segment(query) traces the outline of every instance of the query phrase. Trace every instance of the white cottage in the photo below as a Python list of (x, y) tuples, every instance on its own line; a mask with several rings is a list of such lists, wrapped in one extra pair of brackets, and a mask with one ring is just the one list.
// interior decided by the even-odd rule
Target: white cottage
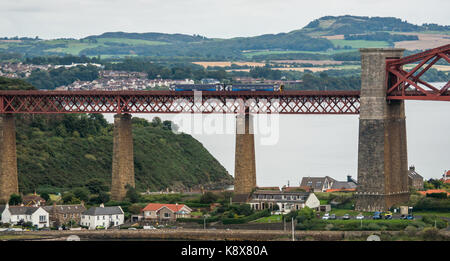
[(99, 207), (92, 207), (82, 213), (80, 223), (82, 226), (86, 226), (90, 229), (96, 229), (99, 225), (107, 229), (109, 227), (121, 225), (124, 223), (124, 213), (120, 206), (105, 207), (102, 203)]
[(41, 228), (45, 227), (49, 227), (49, 214), (46, 210), (41, 207), (17, 206), (9, 206), (7, 203), (1, 215), (1, 219), (2, 223), (16, 224), (20, 221), (26, 222), (30, 222), (36, 227)]
[(288, 213), (293, 210), (296, 211), (306, 207), (313, 209), (318, 209), (320, 205), (320, 202), (314, 193), (306, 192), (292, 192), (272, 191), (258, 190), (253, 193), (249, 203), (253, 209), (258, 210), (262, 210), (266, 208), (271, 208), (275, 205), (277, 205), (280, 212), (284, 213)]

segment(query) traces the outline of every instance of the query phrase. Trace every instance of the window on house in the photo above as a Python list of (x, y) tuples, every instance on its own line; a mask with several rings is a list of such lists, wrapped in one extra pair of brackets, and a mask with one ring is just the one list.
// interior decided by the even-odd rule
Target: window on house
[(170, 216), (170, 213), (164, 213), (164, 217), (167, 218), (171, 217)]
[(47, 220), (45, 215), (41, 215), (40, 217), (39, 215), (39, 222), (46, 222), (46, 220)]
[(105, 220), (105, 216), (103, 216), (103, 220)]

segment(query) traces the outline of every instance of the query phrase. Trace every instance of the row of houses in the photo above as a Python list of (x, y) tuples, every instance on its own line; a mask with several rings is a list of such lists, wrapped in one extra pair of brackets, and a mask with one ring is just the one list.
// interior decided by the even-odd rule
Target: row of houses
[(120, 206), (105, 207), (102, 203), (99, 207), (91, 207), (87, 211), (83, 204), (69, 205), (35, 206), (10, 206), (7, 204), (0, 207), (0, 222), (15, 225), (22, 223), (30, 222), (35, 228), (58, 227), (71, 222), (85, 226), (90, 229), (94, 229), (98, 226), (102, 226), (106, 228), (120, 225), (124, 223), (124, 212)]

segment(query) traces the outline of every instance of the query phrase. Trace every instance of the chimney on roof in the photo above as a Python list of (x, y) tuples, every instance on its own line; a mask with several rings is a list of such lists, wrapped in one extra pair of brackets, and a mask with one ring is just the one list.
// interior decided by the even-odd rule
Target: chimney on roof
[(84, 208), (84, 203), (85, 203), (82, 199), (81, 203), (81, 207), (82, 205)]
[(352, 182), (352, 176), (351, 175), (347, 175), (347, 182)]
[(102, 202), (100, 205), (101, 208), (104, 208), (104, 204)]
[(415, 171), (415, 166), (413, 165), (409, 167), (410, 172), (411, 171)]

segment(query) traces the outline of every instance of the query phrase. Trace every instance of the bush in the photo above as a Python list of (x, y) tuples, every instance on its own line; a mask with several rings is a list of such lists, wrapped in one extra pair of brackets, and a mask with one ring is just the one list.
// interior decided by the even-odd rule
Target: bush
[(261, 211), (255, 212), (255, 213), (245, 217), (239, 218), (222, 218), (222, 223), (225, 224), (240, 224), (247, 223), (250, 221), (252, 221), (260, 218), (269, 216), (271, 215), (271, 211), (268, 209), (266, 209)]
[(450, 212), (450, 199), (440, 199), (427, 197), (418, 201), (414, 206), (414, 210), (417, 211), (431, 211), (446, 212)]
[(211, 192), (207, 192), (203, 194), (200, 199), (200, 203), (207, 204), (213, 203), (217, 201), (219, 197), (213, 193)]
[(10, 197), (9, 201), (9, 205), (17, 205), (21, 204), (23, 200), (21, 196), (16, 194), (12, 194)]
[(422, 222), (423, 222), (426, 224), (433, 225), (431, 226), (436, 226), (436, 228), (441, 229), (445, 228), (449, 225), (448, 224), (447, 220), (440, 218), (434, 215), (424, 215), (422, 218)]
[(447, 199), (447, 193), (443, 192), (441, 193), (427, 193), (426, 196), (427, 197), (442, 199)]

